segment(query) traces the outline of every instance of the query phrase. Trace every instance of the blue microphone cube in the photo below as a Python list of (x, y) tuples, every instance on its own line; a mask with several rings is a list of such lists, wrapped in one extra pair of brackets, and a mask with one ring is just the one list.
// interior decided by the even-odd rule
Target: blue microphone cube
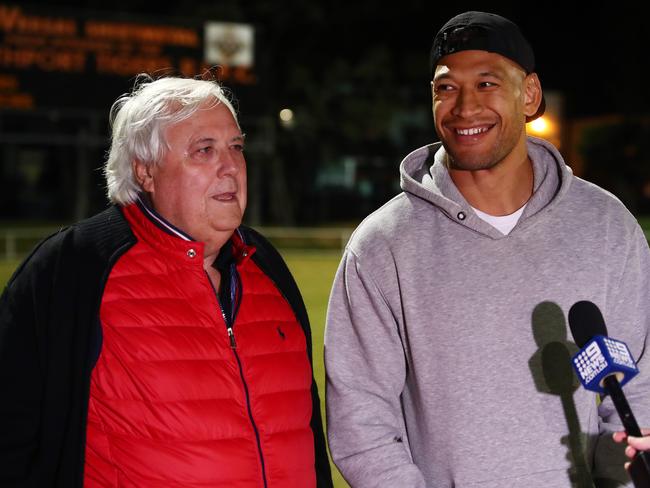
[(625, 343), (600, 335), (595, 335), (573, 358), (573, 367), (584, 388), (603, 394), (607, 393), (603, 386), (604, 378), (611, 375), (616, 375), (621, 386), (625, 384), (639, 372), (630, 351)]

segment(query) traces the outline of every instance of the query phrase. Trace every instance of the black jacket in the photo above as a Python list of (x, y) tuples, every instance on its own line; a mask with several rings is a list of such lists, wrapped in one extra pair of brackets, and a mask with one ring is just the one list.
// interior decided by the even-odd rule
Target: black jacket
[[(113, 206), (103, 212), (60, 231), (42, 242), (18, 268), (4, 290), (0, 302), (0, 487), (81, 487), (83, 482), (86, 425), (91, 373), (101, 339), (99, 312), (104, 287), (111, 269), (122, 254), (135, 244), (136, 239), (118, 207)], [(245, 243), (257, 247), (252, 259), (273, 280), (292, 307), (306, 335), (308, 352), (311, 361), (311, 333), (305, 306), (296, 284), (280, 255), (260, 234), (246, 227), (239, 227)], [(320, 403), (316, 383), (312, 380), (312, 427), (315, 444), (317, 487), (331, 487), (332, 483), (320, 412)]]

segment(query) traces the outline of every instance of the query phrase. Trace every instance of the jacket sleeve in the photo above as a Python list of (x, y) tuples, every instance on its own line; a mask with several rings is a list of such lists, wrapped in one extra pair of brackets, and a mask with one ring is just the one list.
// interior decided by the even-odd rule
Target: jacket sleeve
[[(638, 225), (628, 247), (626, 260), (618, 279), (612, 281), (610, 297), (603, 313), (608, 329), (608, 335), (627, 344), (636, 361), (640, 373), (624, 386), (624, 392), (640, 428), (650, 428), (650, 300), (650, 253), (646, 239)], [(596, 445), (594, 465), (594, 479), (599, 480), (608, 480), (605, 486), (633, 486), (623, 467), (626, 460), (623, 450), (625, 446), (613, 443), (611, 432), (624, 430), (619, 417), (609, 396), (603, 399), (599, 407), (600, 427), (600, 435)]]
[[(276, 284), (293, 309), (306, 337), (307, 351), (310, 363), (313, 364), (312, 355), (312, 335), (306, 308), (298, 287), (289, 269), (279, 253), (265, 238), (255, 231), (246, 227), (242, 227), (246, 241), (257, 247), (253, 258), (258, 265)], [(312, 416), (310, 424), (314, 439), (315, 465), (317, 488), (332, 488), (333, 484), (322, 421), (320, 406), (320, 399), (317, 384), (312, 372), (312, 385), (311, 389), (312, 403)]]
[(112, 263), (136, 241), (118, 207), (113, 206), (81, 223), (63, 229), (42, 241), (18, 269), (7, 285), (0, 299), (0, 487), (76, 487), (82, 485), (84, 445), (90, 373), (99, 348), (101, 329), (97, 316), (104, 283)]
[(42, 394), (44, 390), (42, 355), (45, 345), (38, 327), (39, 316), (48, 306), (42, 302), (48, 299), (38, 275), (41, 270), (28, 260), (15, 273), (7, 285), (0, 299), (0, 389), (1, 393), (0, 410), (0, 486), (22, 486), (31, 475), (32, 464), (38, 453), (40, 439)]
[(329, 303), (325, 339), (325, 358), (327, 381), (327, 413), (329, 446), (334, 461), (345, 478), (354, 488), (392, 486), (425, 487), (425, 480), (411, 457), (401, 405), (401, 395), (404, 390), (407, 364), (395, 317), (380, 289), (370, 275), (370, 271), (348, 247), (336, 275)]

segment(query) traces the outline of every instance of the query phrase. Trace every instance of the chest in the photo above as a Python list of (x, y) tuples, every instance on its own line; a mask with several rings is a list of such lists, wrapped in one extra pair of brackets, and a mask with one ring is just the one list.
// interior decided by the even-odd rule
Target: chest
[[(233, 294), (237, 302), (231, 309), (234, 317), (228, 317), (208, 276), (200, 266), (193, 267), (156, 259), (146, 262), (136, 248), (121, 259), (112, 270), (103, 297), (100, 313), (102, 328), (101, 353), (93, 374), (95, 387), (111, 397), (143, 401), (171, 401), (229, 396), (245, 405), (244, 389), (240, 387), (240, 366), (248, 382), (255, 384), (262, 377), (273, 382), (267, 388), (282, 390), (288, 384), (308, 384), (311, 371), (307, 360), (305, 336), (291, 308), (271, 279), (250, 260), (236, 267), (237, 292)], [(268, 363), (272, 365), (269, 372), (264, 365)]]

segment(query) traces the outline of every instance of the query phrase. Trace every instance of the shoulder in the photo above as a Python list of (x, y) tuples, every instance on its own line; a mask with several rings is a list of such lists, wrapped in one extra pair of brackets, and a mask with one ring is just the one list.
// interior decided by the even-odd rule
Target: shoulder
[(573, 210), (579, 211), (584, 215), (593, 217), (597, 222), (631, 230), (636, 228), (638, 224), (636, 217), (630, 212), (617, 196), (593, 183), (574, 175), (569, 196), (565, 203), (570, 206)]
[(88, 259), (93, 257), (100, 260), (108, 260), (115, 251), (124, 246), (130, 247), (136, 239), (129, 225), (120, 208), (116, 206), (111, 206), (105, 210), (86, 219), (80, 221), (62, 230), (46, 241), (45, 245), (59, 250), (66, 253), (75, 253), (78, 257)]
[(10, 283), (20, 276), (43, 274), (48, 277), (57, 270), (79, 267), (89, 268), (105, 266), (118, 249), (130, 247), (135, 241), (135, 237), (118, 207), (112, 206), (104, 211), (89, 218), (63, 228), (42, 240), (21, 264), (11, 278)]
[(366, 217), (353, 232), (348, 243), (347, 248), (357, 255), (371, 253), (385, 249), (403, 237), (410, 234), (409, 230), (416, 222), (415, 217), (422, 203), (419, 198), (407, 193), (402, 192)]

